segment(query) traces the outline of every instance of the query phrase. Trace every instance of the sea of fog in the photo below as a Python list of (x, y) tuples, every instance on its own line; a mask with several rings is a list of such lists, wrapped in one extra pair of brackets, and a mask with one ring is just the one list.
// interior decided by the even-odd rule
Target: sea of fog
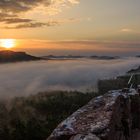
[(18, 63), (4, 64), (0, 64), (0, 98), (4, 98), (18, 96), (26, 96), (31, 94), (35, 94), (42, 91), (55, 90), (80, 90), (78, 91), (95, 90), (97, 87), (97, 81), (100, 79), (111, 78), (123, 74), (132, 68), (135, 68), (140, 65), (140, 58), (128, 57), (130, 58), (125, 58), (113, 60), (96, 60), (88, 59), (66, 60), (56, 60), (44, 61), (24, 62)]

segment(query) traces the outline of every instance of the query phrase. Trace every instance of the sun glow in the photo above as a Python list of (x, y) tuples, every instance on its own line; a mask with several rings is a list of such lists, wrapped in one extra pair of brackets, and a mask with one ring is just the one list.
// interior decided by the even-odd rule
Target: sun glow
[(8, 49), (13, 48), (16, 44), (16, 43), (15, 39), (0, 39), (0, 46), (5, 48)]

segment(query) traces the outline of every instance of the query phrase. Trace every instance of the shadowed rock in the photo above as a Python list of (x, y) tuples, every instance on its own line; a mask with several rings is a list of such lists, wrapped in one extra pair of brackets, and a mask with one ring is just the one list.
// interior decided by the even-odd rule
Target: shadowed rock
[(60, 124), (58, 126), (52, 133), (50, 137), (46, 140), (139, 140), (140, 134), (140, 97), (136, 90), (132, 89), (130, 91), (126, 93), (122, 92), (122, 90), (117, 90), (111, 91), (106, 94), (102, 96), (97, 97), (93, 99), (86, 105), (81, 108), (74, 113), (64, 121)]

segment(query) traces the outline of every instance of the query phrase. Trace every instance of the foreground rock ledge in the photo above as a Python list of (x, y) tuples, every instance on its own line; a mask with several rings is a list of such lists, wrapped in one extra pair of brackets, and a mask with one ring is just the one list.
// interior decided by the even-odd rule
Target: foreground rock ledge
[(125, 93), (120, 90), (112, 91), (111, 91), (103, 96), (100, 96), (93, 99), (86, 105), (81, 108), (74, 113), (64, 121), (60, 124), (58, 126), (47, 140), (140, 140), (140, 97), (138, 93), (133, 89), (130, 90), (129, 93)]

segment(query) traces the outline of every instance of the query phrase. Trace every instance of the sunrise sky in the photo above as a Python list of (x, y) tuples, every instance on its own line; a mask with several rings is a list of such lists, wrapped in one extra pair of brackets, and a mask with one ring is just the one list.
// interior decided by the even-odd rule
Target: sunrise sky
[(76, 0), (0, 0), (0, 38), (3, 39), (3, 38), (16, 39), (16, 44), (14, 50), (26, 50), (34, 54), (45, 55), (45, 54), (54, 53), (58, 52), (64, 54), (78, 54), (79, 51), (88, 54), (92, 52), (97, 53), (101, 52), (102, 53), (108, 52), (112, 53), (112, 48), (114, 52), (122, 53), (127, 51), (127, 53), (136, 53), (140, 51), (140, 9), (139, 11), (140, 4), (140, 0)]

